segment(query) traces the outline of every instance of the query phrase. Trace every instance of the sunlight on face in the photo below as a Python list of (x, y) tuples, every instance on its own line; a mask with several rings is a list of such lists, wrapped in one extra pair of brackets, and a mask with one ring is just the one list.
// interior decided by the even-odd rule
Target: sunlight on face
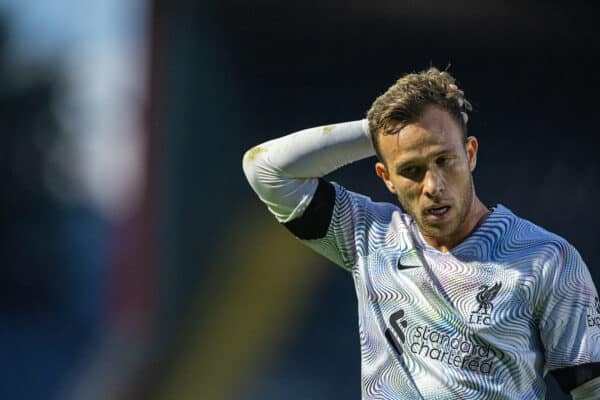
[(413, 217), (423, 235), (438, 238), (449, 238), (460, 237), (468, 224), (473, 207), (474, 191), (471, 173), (475, 165), (477, 142), (474, 138), (469, 138), (465, 143), (460, 126), (456, 122), (446, 111), (434, 106), (429, 106), (419, 121), (404, 126), (395, 134), (380, 136), (380, 150), (384, 163), (377, 163), (377, 173), (384, 181), (389, 190), (396, 194), (403, 209)]

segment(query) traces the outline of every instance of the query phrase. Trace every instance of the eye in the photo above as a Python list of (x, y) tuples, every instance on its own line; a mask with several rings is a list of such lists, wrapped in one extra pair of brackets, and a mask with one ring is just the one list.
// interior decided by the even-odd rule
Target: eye
[(450, 163), (451, 159), (450, 157), (446, 156), (441, 156), (436, 159), (437, 166), (445, 166)]
[(419, 180), (422, 175), (423, 175), (423, 170), (421, 167), (417, 166), (407, 166), (398, 171), (398, 174), (412, 180)]

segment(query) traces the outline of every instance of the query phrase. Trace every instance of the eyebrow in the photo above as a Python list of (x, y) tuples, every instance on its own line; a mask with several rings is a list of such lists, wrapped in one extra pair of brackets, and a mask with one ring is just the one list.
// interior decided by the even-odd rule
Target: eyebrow
[[(402, 169), (404, 167), (414, 163), (423, 158), (419, 157), (416, 157), (418, 158), (409, 159), (395, 164), (395, 169), (398, 170)], [(453, 150), (449, 149), (443, 149), (433, 154), (429, 157), (437, 157), (444, 154), (452, 154), (456, 153)]]

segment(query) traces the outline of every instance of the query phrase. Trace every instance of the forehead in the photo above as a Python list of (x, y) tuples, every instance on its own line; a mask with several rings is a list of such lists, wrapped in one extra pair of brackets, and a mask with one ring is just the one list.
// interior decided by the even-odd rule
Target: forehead
[(460, 126), (446, 111), (434, 106), (429, 106), (419, 121), (405, 125), (395, 134), (380, 135), (379, 139), (380, 151), (387, 165), (396, 165), (431, 156), (444, 152), (458, 152), (463, 146), (463, 135)]

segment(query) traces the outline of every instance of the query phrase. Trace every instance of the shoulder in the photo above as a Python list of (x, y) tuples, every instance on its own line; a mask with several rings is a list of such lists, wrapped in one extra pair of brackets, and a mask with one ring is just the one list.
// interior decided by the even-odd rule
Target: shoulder
[(351, 218), (355, 226), (356, 233), (377, 231), (381, 234), (390, 230), (395, 230), (410, 225), (411, 218), (399, 205), (388, 202), (373, 201), (371, 197), (352, 191), (332, 181), (332, 185), (335, 189), (336, 195), (336, 203), (334, 211), (334, 218), (342, 219), (347, 218)]
[(337, 199), (333, 220), (352, 219), (352, 231), (357, 248), (360, 255), (370, 254), (376, 249), (396, 248), (399, 241), (406, 241), (401, 238), (406, 236), (410, 230), (412, 219), (399, 205), (388, 202), (373, 201), (371, 197), (351, 191), (338, 184), (334, 183)]
[(498, 205), (498, 210), (502, 221), (505, 225), (505, 234), (502, 239), (506, 248), (511, 248), (522, 252), (524, 256), (532, 257), (532, 263), (551, 269), (574, 265), (581, 263), (581, 259), (579, 254), (575, 247), (563, 237), (544, 228), (524, 218), (518, 216), (502, 205)]
[(334, 187), (336, 195), (336, 202), (338, 202), (342, 205), (350, 206), (356, 209), (356, 211), (371, 215), (371, 216), (385, 219), (390, 218), (396, 214), (403, 214), (402, 210), (398, 205), (388, 202), (381, 202), (373, 201), (371, 197), (349, 190), (343, 186), (335, 182), (330, 183)]
[(510, 242), (523, 243), (534, 249), (552, 249), (556, 250), (570, 248), (574, 248), (566, 239), (536, 224), (531, 221), (516, 215), (502, 204), (497, 205), (498, 223), (505, 226), (505, 232), (504, 239)]
[(315, 192), (308, 206), (300, 217), (283, 224), (299, 238), (308, 240), (324, 238), (329, 233), (336, 235), (342, 234), (347, 235), (351, 232), (359, 234), (376, 226), (381, 230), (385, 226), (389, 226), (395, 215), (403, 214), (400, 208), (394, 204), (383, 202), (375, 202), (368, 196), (354, 192), (335, 182), (330, 182), (320, 178)]

